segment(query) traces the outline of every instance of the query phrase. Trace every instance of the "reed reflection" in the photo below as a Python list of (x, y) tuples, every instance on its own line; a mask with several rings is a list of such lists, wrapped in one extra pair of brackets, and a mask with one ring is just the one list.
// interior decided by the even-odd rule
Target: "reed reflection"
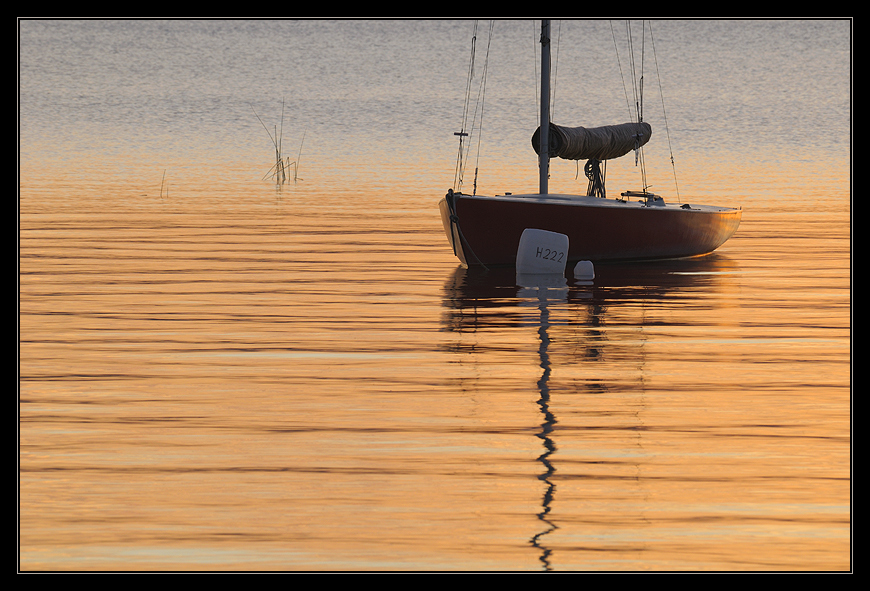
[[(715, 254), (702, 258), (649, 263), (598, 266), (594, 281), (549, 280), (537, 285), (527, 277), (517, 276), (512, 268), (496, 269), (457, 268), (445, 284), (443, 329), (457, 334), (457, 340), (448, 348), (466, 362), (464, 355), (471, 352), (480, 365), (509, 364), (516, 362), (519, 350), (531, 350), (537, 345), (537, 363), (540, 374), (536, 384), (538, 422), (533, 431), (543, 449), (536, 459), (541, 468), (537, 476), (544, 487), (536, 517), (542, 527), (528, 542), (538, 551), (543, 570), (552, 570), (556, 542), (548, 542), (559, 528), (559, 519), (555, 511), (559, 479), (559, 428), (571, 430), (571, 424), (560, 424), (560, 394), (579, 394), (595, 395), (612, 390), (631, 389), (637, 398), (643, 398), (645, 357), (644, 331), (648, 321), (645, 311), (648, 305), (680, 301), (688, 291), (714, 289), (722, 277), (738, 271), (735, 264), (725, 256)], [(561, 368), (576, 375), (581, 370), (585, 379), (552, 378)], [(463, 390), (474, 391), (474, 384), (464, 383)], [(642, 437), (642, 430), (636, 425), (633, 431)], [(518, 350), (509, 352), (507, 342)], [(529, 395), (535, 395), (529, 382)]]

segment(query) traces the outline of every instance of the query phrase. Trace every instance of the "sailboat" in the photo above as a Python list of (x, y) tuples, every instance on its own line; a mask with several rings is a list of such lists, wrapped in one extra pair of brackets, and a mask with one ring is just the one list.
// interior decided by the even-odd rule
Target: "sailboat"
[[(597, 262), (638, 261), (699, 256), (711, 253), (731, 237), (738, 228), (742, 214), (741, 208), (667, 203), (662, 197), (646, 190), (625, 191), (616, 198), (608, 198), (601, 168), (603, 163), (641, 149), (652, 137), (650, 124), (641, 121), (592, 128), (559, 126), (550, 122), (550, 20), (541, 21), (541, 78), (540, 125), (532, 137), (532, 145), (539, 157), (539, 192), (490, 196), (463, 193), (450, 188), (439, 204), (443, 227), (455, 254), (464, 266), (506, 266), (516, 264), (517, 249), (524, 230), (531, 228), (568, 235), (569, 252), (553, 256), (565, 256), (566, 263), (586, 260)], [(587, 195), (551, 194), (548, 190), (550, 157), (587, 161), (583, 169), (589, 181)]]

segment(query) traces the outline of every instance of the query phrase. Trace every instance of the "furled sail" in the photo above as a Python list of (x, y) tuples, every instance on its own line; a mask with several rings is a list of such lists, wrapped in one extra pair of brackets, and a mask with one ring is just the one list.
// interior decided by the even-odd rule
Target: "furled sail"
[[(629, 123), (591, 128), (578, 127), (572, 128), (550, 124), (548, 141), (550, 157), (558, 157), (570, 160), (587, 160), (591, 159), (604, 160), (620, 157), (648, 143), (652, 133), (651, 126), (645, 122), (639, 123)], [(540, 127), (533, 133), (532, 144), (535, 151), (539, 154), (540, 136)]]

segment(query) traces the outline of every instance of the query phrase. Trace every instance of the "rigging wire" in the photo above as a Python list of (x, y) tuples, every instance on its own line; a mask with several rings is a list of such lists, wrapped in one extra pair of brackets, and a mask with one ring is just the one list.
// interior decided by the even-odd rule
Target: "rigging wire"
[[(644, 88), (645, 47), (646, 35), (646, 28), (643, 20), (641, 23), (641, 52), (640, 75), (638, 82), (638, 122), (643, 122)], [(636, 153), (636, 163), (639, 156), (641, 172), (643, 193), (646, 193), (648, 188), (645, 160), (645, 153), (642, 147)]]
[[(645, 26), (642, 20), (641, 27), (640, 65), (638, 67), (635, 61), (635, 52), (630, 20), (626, 20), (626, 26), (630, 53), (637, 119), (638, 124), (643, 121), (643, 90), (645, 47)], [(635, 150), (636, 162), (636, 166), (640, 166), (643, 193), (646, 193), (649, 187), (646, 177), (646, 171), (643, 147)]]
[[(626, 20), (626, 39), (628, 47), (628, 53), (629, 69), (635, 105), (633, 114), (626, 87), (625, 76), (623, 72), (616, 40), (616, 36), (611, 22), (611, 30), (625, 96), (629, 112), (629, 117), (639, 123), (643, 121), (643, 89), (645, 46), (645, 26), (642, 27), (640, 54), (640, 64), (638, 68), (630, 20)], [(649, 186), (646, 181), (646, 171), (643, 146), (635, 150), (636, 166), (640, 167), (643, 192), (646, 193)]]
[[(464, 138), (469, 137), (477, 128), (477, 162), (479, 162), (481, 137), (489, 53), (492, 37), (494, 22), (490, 22), (489, 33), (482, 72), (480, 79), (474, 111), (469, 129), (468, 118), (472, 94), (472, 90), (475, 73), (475, 62), (476, 58), (478, 26), (476, 20), (473, 31), (471, 55), (467, 80), (464, 112), (461, 131), (453, 134), (459, 136), (460, 143), (454, 182), (454, 187), (457, 191), (461, 190), (462, 185), (471, 147), (470, 143), (465, 143)], [(475, 166), (474, 193), (476, 195), (477, 173), (478, 167)]]
[[(618, 65), (623, 85), (623, 89), (630, 118), (636, 114), (638, 122), (643, 121), (643, 83), (644, 79), (643, 68), (645, 53), (645, 41), (646, 29), (649, 29), (650, 42), (652, 51), (661, 102), (669, 153), (674, 179), (677, 201), (681, 202), (676, 170), (666, 110), (663, 90), (651, 22), (645, 20), (644, 31), (641, 42), (641, 57), (640, 78), (637, 77), (637, 69), (631, 31), (630, 21), (626, 23), (627, 39), (629, 49), (632, 83), (635, 101), (635, 108), (633, 113), (626, 86), (625, 77), (620, 59), (616, 35), (611, 21), (610, 26)], [(636, 165), (640, 162), (644, 192), (650, 187), (646, 183), (646, 172), (643, 157), (643, 148), (640, 148), (639, 153), (636, 157)]]
[[(478, 103), (480, 107), (480, 118), (478, 130), (478, 137), (475, 167), (475, 174), (473, 187), (473, 194), (476, 194), (478, 175), (481, 143), (483, 127), (483, 118), (485, 99), (489, 54), (494, 26), (494, 21), (490, 21), (486, 51), (485, 55), (483, 71), (479, 93)], [(478, 117), (475, 112), (475, 119)]]
[(614, 44), (614, 48), (621, 81), (622, 81), (623, 89), (627, 107), (629, 112), (629, 119), (632, 116), (630, 103), (627, 90), (625, 83), (625, 76), (622, 67), (621, 61), (619, 57), (619, 52), (616, 39), (616, 35), (614, 30), (612, 21), (610, 21), (610, 27)]
[(478, 24), (475, 19), (473, 30), (471, 44), (471, 53), (469, 61), (464, 104), (460, 131), (454, 133), (459, 139), (459, 148), (455, 167), (454, 186), (454, 190), (459, 190), (462, 184), (464, 171), (464, 138), (468, 137), (467, 126), (468, 115), (475, 61)]
[(634, 95), (635, 109), (637, 120), (640, 123), (641, 117), (640, 101), (638, 93), (637, 67), (636, 63), (634, 45), (630, 20), (626, 20), (626, 33), (628, 48), (632, 89)]
[(649, 23), (650, 36), (654, 62), (658, 81), (660, 97), (661, 97), (662, 109), (668, 145), (670, 160), (672, 168), (678, 203), (681, 202), (673, 153), (666, 111), (663, 91), (660, 73), (658, 66), (657, 57), (651, 23)]

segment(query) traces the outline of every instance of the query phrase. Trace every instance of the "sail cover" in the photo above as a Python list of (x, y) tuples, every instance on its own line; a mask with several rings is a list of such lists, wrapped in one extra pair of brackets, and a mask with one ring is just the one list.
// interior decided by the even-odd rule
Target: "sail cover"
[[(548, 141), (550, 157), (558, 157), (570, 160), (587, 160), (591, 159), (604, 160), (620, 157), (646, 144), (652, 135), (651, 126), (645, 122), (613, 125), (593, 128), (576, 127), (572, 128), (550, 124)], [(540, 127), (533, 133), (532, 144), (536, 152), (539, 153), (540, 135)]]

